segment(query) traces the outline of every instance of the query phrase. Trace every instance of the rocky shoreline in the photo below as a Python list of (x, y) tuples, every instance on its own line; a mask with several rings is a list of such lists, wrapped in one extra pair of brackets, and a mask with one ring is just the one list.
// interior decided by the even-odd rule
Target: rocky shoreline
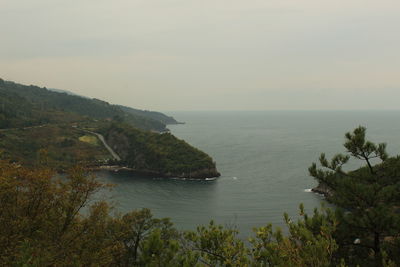
[(332, 193), (330, 189), (325, 185), (320, 183), (321, 184), (317, 184), (319, 185), (311, 189), (312, 192), (322, 195), (326, 197), (328, 197), (332, 195)]
[(101, 165), (103, 166), (93, 167), (89, 169), (92, 171), (105, 171), (103, 170), (114, 172), (127, 172), (138, 175), (142, 175), (148, 177), (176, 178), (185, 179), (190, 179), (207, 180), (220, 177), (222, 175), (215, 169), (207, 169), (195, 171), (188, 173), (183, 173), (179, 174), (173, 173), (160, 173), (155, 171), (149, 170), (139, 170), (124, 166), (114, 165)]

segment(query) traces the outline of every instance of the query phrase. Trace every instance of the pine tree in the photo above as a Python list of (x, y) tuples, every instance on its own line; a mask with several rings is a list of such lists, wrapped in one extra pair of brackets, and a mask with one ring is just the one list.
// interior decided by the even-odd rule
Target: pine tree
[[(348, 154), (338, 154), (329, 161), (323, 153), (319, 160), (322, 168), (317, 168), (317, 164), (313, 163), (309, 169), (310, 175), (326, 188), (328, 201), (338, 207), (338, 215), (339, 225), (336, 235), (336, 240), (339, 244), (341, 256), (345, 257), (347, 261), (360, 264), (364, 266), (370, 265), (377, 266), (381, 265), (383, 252), (395, 254), (394, 242), (388, 242), (388, 240), (398, 239), (400, 227), (400, 215), (397, 210), (400, 203), (400, 158), (389, 158), (386, 152), (386, 143), (375, 144), (365, 139), (366, 128), (360, 126), (351, 133), (345, 134), (346, 140), (344, 145)], [(342, 168), (351, 159), (361, 160), (365, 166), (353, 171), (346, 171)]]

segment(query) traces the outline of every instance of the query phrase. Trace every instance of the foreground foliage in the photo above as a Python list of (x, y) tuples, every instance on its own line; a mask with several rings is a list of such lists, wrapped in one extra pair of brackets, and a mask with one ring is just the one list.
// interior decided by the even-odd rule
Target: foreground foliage
[[(3, 160), (0, 164), (0, 251), (0, 260), (7, 265), (12, 263), (18, 266), (201, 266), (283, 266), (290, 262), (306, 266), (311, 262), (316, 266), (325, 266), (336, 247), (331, 235), (336, 224), (330, 217), (328, 209), (320, 213), (316, 211), (311, 218), (301, 212), (302, 219), (293, 224), (286, 216), (286, 221), (290, 230), (290, 237), (284, 237), (280, 230), (273, 231), (271, 225), (257, 229), (250, 246), (237, 237), (238, 231), (211, 223), (207, 226), (200, 226), (196, 230), (182, 233), (175, 229), (169, 219), (155, 219), (148, 209), (133, 211), (127, 214), (113, 215), (107, 202), (99, 200), (99, 192), (110, 188), (110, 185), (101, 184), (92, 176), (87, 174), (83, 169), (77, 168), (70, 170), (68, 176), (55, 178), (55, 173), (45, 168), (30, 170)], [(310, 257), (316, 252), (321, 252), (320, 257)]]

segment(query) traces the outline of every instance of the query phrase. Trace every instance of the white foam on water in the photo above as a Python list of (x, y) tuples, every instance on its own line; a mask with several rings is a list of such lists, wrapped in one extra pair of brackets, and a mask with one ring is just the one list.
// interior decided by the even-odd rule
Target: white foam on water
[(304, 192), (312, 192), (312, 189), (304, 189)]

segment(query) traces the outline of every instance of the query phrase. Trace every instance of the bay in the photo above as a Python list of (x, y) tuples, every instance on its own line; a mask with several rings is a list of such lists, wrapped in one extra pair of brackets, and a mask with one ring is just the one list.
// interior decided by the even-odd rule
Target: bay
[[(325, 152), (328, 157), (343, 151), (344, 134), (360, 125), (367, 126), (367, 137), (374, 142), (388, 142), (388, 153), (395, 156), (400, 150), (400, 138), (399, 111), (230, 111), (208, 112), (181, 112), (167, 113), (179, 120), (187, 123), (182, 125), (170, 125), (169, 128), (174, 135), (209, 154), (217, 163), (217, 167), (222, 176), (214, 181), (197, 181), (153, 178), (134, 176), (128, 173), (117, 173), (103, 172), (97, 173), (100, 179), (116, 185), (112, 193), (111, 198), (117, 210), (123, 212), (140, 208), (150, 208), (156, 217), (170, 217), (180, 230), (193, 229), (200, 224), (206, 224), (212, 219), (221, 224), (238, 227), (243, 235), (249, 235), (252, 228), (261, 226), (270, 222), (276, 226), (283, 226), (283, 212), (287, 212), (291, 217), (297, 218), (298, 204), (303, 203), (308, 211), (319, 206), (323, 198), (306, 190), (316, 185), (315, 181), (308, 174), (307, 170), (311, 163), (317, 161), (321, 152)], [(360, 162), (352, 162), (349, 167), (354, 168), (360, 167)]]

